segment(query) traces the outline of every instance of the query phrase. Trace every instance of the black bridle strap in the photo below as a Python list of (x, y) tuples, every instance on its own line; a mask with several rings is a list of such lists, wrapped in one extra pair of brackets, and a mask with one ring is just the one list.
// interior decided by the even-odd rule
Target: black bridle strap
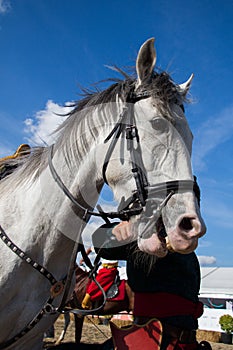
[[(64, 288), (64, 292), (59, 307), (55, 310), (60, 313), (61, 313), (65, 306), (68, 300), (68, 295), (69, 297), (70, 290), (72, 283), (73, 278), (75, 269), (75, 265), (77, 256), (77, 254), (79, 250), (80, 245), (76, 239), (74, 245), (70, 260), (69, 265), (66, 281)], [(81, 230), (80, 228), (80, 232), (82, 232)]]
[(147, 178), (145, 174), (146, 173), (143, 162), (141, 149), (139, 139), (138, 130), (135, 125), (130, 125), (126, 128), (127, 148), (129, 150), (132, 163), (132, 173), (133, 173), (136, 185), (139, 202), (140, 202), (143, 207), (144, 207), (147, 196), (147, 192), (146, 188), (148, 184)]
[(54, 167), (52, 162), (53, 154), (54, 144), (52, 144), (49, 149), (49, 155), (48, 160), (49, 168), (54, 180), (58, 185), (60, 188), (64, 193), (70, 200), (74, 205), (83, 211), (83, 219), (86, 220), (88, 214), (92, 214), (92, 211), (84, 207), (79, 203), (78, 203), (74, 197), (68, 189), (64, 184), (56, 171)]
[(179, 180), (169, 181), (162, 183), (161, 183), (154, 185), (148, 185), (147, 189), (149, 196), (153, 197), (153, 195), (158, 194), (164, 193), (167, 194), (172, 191), (175, 193), (187, 191), (193, 191), (195, 194), (199, 205), (200, 203), (200, 189), (197, 183), (196, 176), (194, 176), (194, 180)]
[(127, 149), (130, 153), (130, 156), (132, 164), (132, 172), (135, 180), (137, 191), (137, 195), (138, 199), (142, 206), (144, 206), (147, 195), (145, 188), (148, 184), (143, 163), (139, 137), (138, 130), (136, 126), (134, 112), (134, 105), (136, 99), (133, 103), (129, 103), (123, 107), (123, 110), (116, 125), (105, 140), (105, 143), (112, 138), (112, 140), (107, 151), (103, 165), (102, 172), (103, 178), (106, 184), (109, 184), (106, 175), (106, 171), (112, 154), (115, 148), (117, 142), (121, 134), (125, 131), (126, 135), (127, 145)]
[(102, 171), (103, 179), (106, 184), (108, 184), (108, 181), (106, 176), (106, 172), (108, 165), (110, 159), (119, 137), (121, 137), (120, 136), (125, 128), (126, 127), (125, 120), (127, 117), (127, 115), (128, 107), (123, 107), (122, 113), (121, 114), (117, 123), (113, 129), (103, 142), (106, 143), (111, 139), (113, 139), (112, 140), (107, 151), (103, 165)]
[[(144, 218), (147, 222), (143, 230), (138, 237), (141, 239), (146, 239), (151, 237), (151, 229), (155, 226), (157, 221), (161, 215), (162, 210), (166, 205), (169, 199), (176, 193), (187, 191), (193, 191), (195, 194), (200, 207), (200, 190), (196, 180), (196, 176), (194, 176), (194, 181), (190, 180), (182, 180), (170, 181), (159, 184), (152, 186), (148, 186), (147, 191), (148, 189), (148, 196), (146, 206), (150, 205), (149, 206), (150, 211), (152, 215)], [(157, 195), (165, 197), (161, 203), (155, 207), (154, 196)]]
[[(48, 161), (49, 167), (54, 180), (63, 192), (77, 208), (83, 212), (82, 215), (82, 219), (86, 221), (88, 220), (89, 216), (95, 216), (103, 218), (103, 219), (108, 218), (113, 219), (118, 218), (121, 220), (127, 220), (132, 216), (140, 214), (142, 210), (142, 208), (127, 209), (129, 207), (123, 208), (119, 211), (115, 212), (105, 212), (103, 211), (97, 212), (93, 210), (90, 210), (84, 207), (79, 203), (68, 189), (64, 184), (53, 165), (52, 159), (53, 155), (53, 149), (54, 145), (50, 146)], [(134, 199), (134, 196), (130, 197)]]

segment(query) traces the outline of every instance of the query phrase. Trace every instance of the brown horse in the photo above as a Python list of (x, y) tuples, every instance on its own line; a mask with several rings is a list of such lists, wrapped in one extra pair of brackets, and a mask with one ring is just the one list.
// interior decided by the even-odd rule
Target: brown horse
[[(125, 282), (125, 288), (124, 299), (120, 300), (112, 300), (109, 298), (101, 309), (98, 313), (98, 315), (112, 315), (117, 314), (122, 311), (126, 311), (128, 312), (133, 310), (134, 295), (126, 280)], [(74, 293), (72, 298), (68, 304), (71, 308), (81, 308), (81, 304), (86, 292), (86, 289), (89, 278), (89, 273), (83, 270), (77, 265), (75, 272), (75, 277), (76, 279)], [(84, 318), (85, 316), (78, 314), (74, 314), (75, 326), (75, 342), (79, 344), (81, 339)], [(57, 342), (57, 344), (61, 342), (64, 339), (66, 330), (69, 324), (69, 319), (70, 318), (66, 317), (64, 328)], [(99, 300), (97, 303), (98, 305), (95, 304), (95, 308), (101, 306), (102, 300)], [(90, 310), (90, 315), (92, 314), (92, 310)]]

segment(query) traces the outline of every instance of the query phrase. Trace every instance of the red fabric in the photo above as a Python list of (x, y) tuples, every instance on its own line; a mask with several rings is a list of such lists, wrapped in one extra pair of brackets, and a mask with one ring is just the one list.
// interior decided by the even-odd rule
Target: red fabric
[(203, 304), (199, 302), (195, 303), (189, 300), (177, 295), (168, 293), (158, 292), (160, 293), (135, 293), (134, 306), (134, 316), (154, 317), (161, 318), (180, 315), (192, 315), (195, 319), (200, 317), (203, 313)]
[(133, 325), (129, 327), (121, 328), (117, 327), (114, 323), (110, 322), (110, 326), (112, 334), (114, 345), (114, 350), (142, 350), (142, 348), (149, 350), (159, 350), (161, 345), (162, 335), (162, 326), (159, 321), (154, 319), (144, 325)]
[(174, 350), (197, 350), (198, 348), (198, 342), (190, 343), (181, 343), (177, 342), (177, 343)]
[[(112, 268), (106, 268), (102, 267), (98, 272), (96, 279), (100, 284), (104, 290), (106, 292), (111, 286), (114, 282), (117, 274), (118, 272), (116, 267)], [(94, 301), (99, 299), (102, 297), (102, 293), (98, 286), (91, 279), (89, 283), (87, 286), (86, 293), (90, 294), (91, 300), (92, 301)]]
[(118, 295), (117, 293), (116, 297), (107, 299), (110, 301), (121, 301), (125, 299), (125, 280), (121, 280), (119, 285), (118, 288)]

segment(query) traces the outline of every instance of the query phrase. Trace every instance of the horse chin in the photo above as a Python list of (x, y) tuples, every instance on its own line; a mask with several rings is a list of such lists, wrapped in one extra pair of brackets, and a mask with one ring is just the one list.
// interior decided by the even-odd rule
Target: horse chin
[(154, 233), (148, 238), (138, 238), (138, 246), (140, 250), (148, 254), (155, 255), (159, 258), (161, 258), (165, 257), (168, 253), (168, 252), (173, 253), (188, 254), (194, 251), (196, 248), (198, 244), (198, 240), (196, 239), (191, 240), (193, 241), (187, 240), (183, 240), (178, 242), (172, 243), (174, 242), (168, 238), (170, 237), (166, 236), (165, 238), (161, 238), (159, 234), (160, 233)]
[(148, 221), (144, 218), (137, 219), (132, 226), (135, 233), (134, 237), (137, 237), (138, 248), (142, 251), (148, 254), (157, 256), (157, 257), (161, 258), (167, 255), (168, 252), (166, 238), (165, 240), (166, 232), (163, 223), (162, 218), (159, 218), (155, 224), (148, 227)]
[(166, 256), (168, 252), (166, 241), (165, 239), (161, 239), (157, 233), (153, 233), (149, 238), (138, 238), (138, 246), (140, 250), (144, 252), (152, 255), (156, 255), (157, 257), (162, 258)]
[(168, 246), (167, 244), (169, 250), (172, 251), (182, 254), (189, 254), (191, 253), (197, 248), (198, 244), (198, 238), (186, 239), (185, 238), (181, 239), (175, 239), (172, 235), (168, 235), (167, 242), (168, 240)]
[(166, 256), (168, 252), (167, 248), (165, 243), (160, 241), (157, 234), (154, 233), (150, 238), (142, 239), (144, 238), (139, 238), (138, 241), (138, 246), (140, 250), (147, 253), (152, 255), (156, 255), (157, 257), (162, 258)]

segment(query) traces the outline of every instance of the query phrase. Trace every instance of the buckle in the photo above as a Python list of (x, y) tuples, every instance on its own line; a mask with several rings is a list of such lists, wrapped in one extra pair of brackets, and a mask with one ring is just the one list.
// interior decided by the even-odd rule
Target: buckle
[(64, 285), (62, 281), (59, 281), (55, 283), (50, 289), (50, 294), (52, 298), (54, 298), (60, 295), (62, 292), (64, 288)]

